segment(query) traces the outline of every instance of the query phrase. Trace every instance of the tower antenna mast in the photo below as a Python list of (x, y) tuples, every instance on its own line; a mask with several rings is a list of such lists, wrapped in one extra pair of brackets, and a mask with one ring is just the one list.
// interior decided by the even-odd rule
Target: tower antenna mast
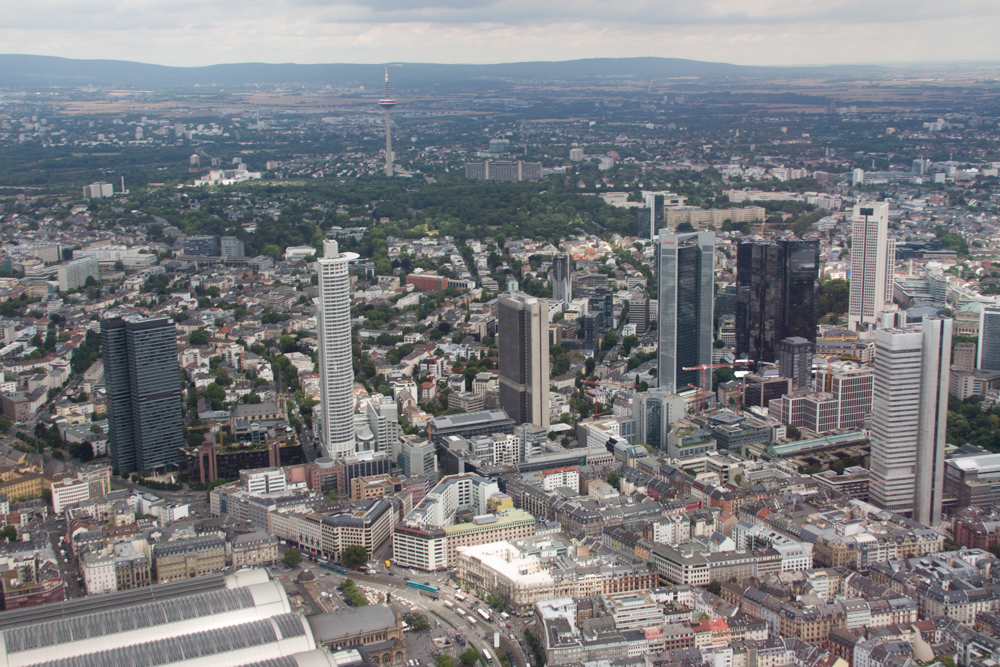
[(396, 103), (394, 99), (390, 97), (388, 70), (386, 65), (385, 72), (385, 81), (384, 94), (383, 98), (379, 100), (378, 105), (385, 110), (385, 125), (386, 147), (385, 156), (386, 160), (385, 169), (385, 174), (391, 177), (393, 174), (393, 160), (391, 136), (391, 123), (390, 112)]

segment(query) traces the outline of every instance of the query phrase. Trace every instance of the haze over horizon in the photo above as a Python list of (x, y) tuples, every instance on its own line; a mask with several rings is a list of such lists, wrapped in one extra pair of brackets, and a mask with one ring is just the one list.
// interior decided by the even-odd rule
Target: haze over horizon
[[(655, 56), (749, 65), (801, 65), (983, 61), (1000, 59), (1000, 48), (993, 37), (1000, 17), (1000, 4), (983, 0), (957, 0), (944, 6), (924, 0), (890, 0), (874, 4), (853, 0), (806, 0), (790, 5), (769, 0), (721, 0), (697, 5), (673, 0), (632, 0), (611, 4), (594, 0), (534, 2), (522, 0), (375, 0), (288, 0), (280, 5), (262, 1), (201, 3), (140, 0), (135, 2), (83, 3), (53, 0), (41, 12), (38, 5), (8, 3), (0, 36), (4, 52), (88, 59), (114, 59), (173, 66), (200, 66), (223, 63), (374, 63), (392, 61), (477, 64), (546, 60)], [(932, 51), (934, 45), (947, 45), (947, 51)]]

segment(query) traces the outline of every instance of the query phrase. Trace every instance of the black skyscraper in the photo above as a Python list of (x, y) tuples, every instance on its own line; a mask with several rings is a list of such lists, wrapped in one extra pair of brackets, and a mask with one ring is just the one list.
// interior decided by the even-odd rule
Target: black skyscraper
[(782, 240), (775, 243), (743, 243), (738, 247), (737, 262), (736, 351), (738, 356), (745, 356), (756, 361), (777, 361), (778, 342), (789, 337), (800, 337), (814, 342), (816, 337), (815, 289), (819, 263), (819, 241)]
[(588, 310), (590, 314), (601, 313), (602, 319), (601, 331), (606, 332), (610, 331), (613, 325), (614, 314), (613, 299), (613, 293), (608, 288), (597, 288), (588, 300)]
[(140, 320), (109, 318), (101, 321), (102, 353), (105, 375), (109, 429), (109, 453), (112, 465), (123, 471), (151, 472), (174, 468), (180, 459), (179, 449), (184, 445), (181, 396), (175, 327), (173, 322), (167, 318)]

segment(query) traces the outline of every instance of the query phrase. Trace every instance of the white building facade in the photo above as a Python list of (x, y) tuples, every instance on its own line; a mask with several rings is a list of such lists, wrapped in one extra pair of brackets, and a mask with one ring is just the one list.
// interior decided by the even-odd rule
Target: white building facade
[(873, 504), (900, 514), (911, 514), (916, 521), (931, 526), (941, 521), (941, 504), (944, 485), (944, 453), (953, 320), (926, 317), (922, 323), (899, 329), (879, 329), (876, 333), (875, 375), (871, 443), (871, 499)]
[(889, 204), (885, 202), (862, 202), (854, 207), (853, 212), (850, 295), (849, 300), (849, 327), (853, 332), (875, 327), (886, 303), (892, 301), (892, 277), (895, 261), (895, 242), (888, 237)]
[(324, 256), (316, 261), (319, 278), (319, 296), (316, 300), (322, 412), (321, 445), (325, 456), (339, 458), (354, 452), (355, 446), (354, 404), (353, 385), (354, 377), (351, 335), (350, 289), (349, 262), (359, 258), (356, 253), (341, 253), (336, 241), (327, 239), (324, 243)]

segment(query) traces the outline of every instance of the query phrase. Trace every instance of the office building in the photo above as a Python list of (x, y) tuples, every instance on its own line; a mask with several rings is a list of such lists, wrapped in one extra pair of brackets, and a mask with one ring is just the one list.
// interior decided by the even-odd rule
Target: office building
[[(357, 503), (341, 512), (324, 516), (321, 521), (321, 552), (324, 556), (340, 560), (343, 550), (351, 546), (362, 546), (368, 554), (376, 559), (380, 558), (382, 550), (387, 547), (392, 534), (395, 514), (393, 503), (383, 498), (369, 498)], [(351, 486), (356, 489), (361, 481), (356, 478)]]
[(498, 329), (499, 363), (499, 398), (501, 407), (513, 418), (516, 424), (531, 423), (545, 428), (549, 427), (549, 357), (548, 334), (548, 304), (543, 300), (522, 294), (510, 294), (499, 297)]
[(945, 461), (945, 493), (956, 498), (958, 508), (973, 507), (992, 508), (1000, 504), (1000, 454), (975, 449), (971, 447), (965, 447), (974, 451), (966, 453), (961, 451)]
[(59, 290), (63, 292), (84, 287), (88, 278), (92, 278), (96, 281), (99, 280), (99, 264), (97, 259), (92, 257), (79, 258), (59, 265), (57, 271)]
[(676, 422), (683, 418), (686, 413), (686, 408), (684, 399), (672, 392), (660, 389), (655, 389), (635, 394), (634, 411), (637, 423), (637, 437), (641, 443), (647, 444), (657, 449), (666, 448), (668, 441), (668, 435), (671, 429), (671, 423)]
[(181, 394), (175, 325), (171, 319), (131, 319), (112, 317), (101, 320), (101, 349), (104, 367), (109, 433), (108, 451), (112, 465), (122, 471), (136, 471), (144, 474), (168, 471), (176, 467), (180, 459), (180, 449), (184, 444)]
[(220, 251), (222, 257), (240, 258), (245, 257), (244, 243), (235, 236), (223, 236), (221, 239)]
[(798, 389), (810, 388), (812, 381), (812, 366), (815, 347), (814, 343), (804, 338), (795, 336), (783, 339), (778, 344), (779, 376), (792, 379), (793, 388)]
[(424, 498), (419, 505), (411, 510), (393, 532), (393, 561), (401, 566), (431, 571), (441, 570), (456, 565), (458, 547), (514, 540), (535, 535), (535, 518), (525, 510), (514, 508), (512, 498), (500, 492), (496, 482), (471, 473), (445, 476)]
[(505, 181), (513, 181), (540, 180), (542, 175), (542, 166), (540, 162), (531, 162), (504, 160), (486, 160), (485, 162), (471, 163), (465, 163), (465, 174), (466, 178), (478, 180)]
[(600, 313), (602, 316), (602, 332), (606, 333), (614, 327), (615, 320), (614, 311), (614, 295), (612, 291), (605, 287), (601, 287), (594, 290), (593, 294), (588, 299), (588, 314), (595, 314)]
[(650, 313), (650, 301), (645, 295), (637, 294), (629, 297), (628, 318), (628, 323), (635, 325), (637, 334), (642, 335), (649, 329)]
[(924, 318), (922, 323), (901, 328), (878, 329), (875, 336), (874, 389), (871, 441), (871, 500), (875, 505), (900, 514), (911, 514), (916, 521), (931, 526), (940, 522), (944, 474), (944, 454), (952, 332), (952, 319)]
[[(539, 548), (529, 540), (523, 540), (518, 547), (506, 541), (459, 548), (456, 577), (460, 581), (473, 583), (487, 594), (499, 597), (512, 614), (527, 616), (536, 603), (563, 596), (587, 598), (599, 594), (611, 595), (611, 591), (627, 591), (640, 590), (656, 585), (656, 575), (646, 563), (622, 564), (612, 567), (594, 566), (589, 560), (578, 564), (570, 552), (563, 558), (541, 558)], [(546, 544), (540, 550), (563, 551), (546, 535)], [(658, 618), (663, 619), (663, 610), (657, 606)]]
[(1000, 308), (994, 307), (983, 307), (980, 313), (979, 337), (977, 367), (982, 370), (1000, 370)]
[(99, 198), (108, 198), (114, 196), (113, 185), (105, 182), (96, 182), (83, 187), (83, 197), (88, 199)]
[(712, 363), (715, 235), (711, 231), (686, 234), (664, 234), (659, 237), (657, 252), (658, 308), (658, 375), (659, 387), (675, 393), (701, 383), (700, 371), (684, 371), (683, 368)]
[(354, 397), (353, 390), (354, 372), (353, 368), (349, 263), (359, 257), (354, 253), (341, 253), (336, 240), (324, 240), (324, 256), (316, 261), (319, 278), (319, 295), (315, 302), (317, 310), (317, 334), (319, 342), (319, 353), (321, 400), (321, 446), (326, 457), (341, 458), (355, 451)]
[(782, 240), (775, 243), (742, 243), (737, 249), (736, 353), (738, 357), (747, 357), (756, 361), (772, 362), (777, 360), (777, 342), (790, 337), (797, 337), (810, 341), (816, 341), (816, 293), (815, 288), (819, 266), (819, 241)]
[(657, 234), (657, 230), (663, 226), (664, 215), (665, 193), (646, 192), (644, 195), (644, 206), (637, 209), (636, 213), (637, 217), (637, 237), (641, 239), (653, 239)]
[[(978, 364), (977, 355), (977, 344), (973, 342), (956, 343), (952, 352), (952, 368), (964, 372), (972, 372), (976, 369)], [(981, 326), (980, 331), (983, 331)]]
[(240, 471), (240, 484), (248, 494), (257, 495), (285, 492), (287, 486), (286, 480), (282, 468), (276, 467), (267, 467), (269, 468), (245, 469)]
[(498, 433), (514, 433), (516, 422), (502, 409), (450, 415), (444, 415), (433, 418), (428, 423), (428, 438), (437, 445), (441, 444), (446, 437), (453, 435), (461, 436), (468, 439), (477, 436)]
[(768, 403), (771, 416), (781, 422), (820, 433), (836, 430), (846, 431), (859, 428), (871, 416), (872, 410), (874, 375), (871, 368), (853, 362), (840, 360), (828, 363), (817, 371), (816, 392), (805, 390), (789, 393)]
[(569, 158), (571, 161), (578, 162), (582, 161), (584, 158), (584, 148), (571, 148), (569, 152)]
[(790, 378), (775, 376), (766, 376), (755, 374), (749, 374), (743, 377), (744, 385), (744, 407), (760, 407), (767, 408), (772, 400), (778, 399), (792, 391), (792, 382)]
[(889, 204), (885, 202), (863, 202), (854, 207), (853, 212), (849, 309), (849, 328), (853, 331), (866, 330), (877, 325), (880, 313), (893, 297), (893, 273), (895, 261), (895, 242), (888, 237), (888, 224)]
[(561, 302), (568, 306), (572, 300), (572, 259), (568, 253), (557, 253), (553, 258), (553, 283), (552, 287), (553, 291), (553, 300)]
[(204, 535), (204, 536), (158, 543), (152, 546), (152, 560), (156, 583), (163, 583), (202, 576), (220, 571), (226, 566), (226, 541), (218, 535)]
[(963, 401), (973, 395), (977, 395), (985, 398), (987, 394), (1000, 390), (1000, 370), (978, 370), (968, 371), (960, 370), (953, 363), (950, 374), (949, 390), (950, 395)]
[(424, 476), (434, 481), (436, 477), (436, 461), (434, 444), (428, 440), (419, 440), (417, 441), (407, 441), (403, 446), (404, 472), (407, 477)]
[(183, 241), (184, 255), (205, 256), (219, 256), (218, 243), (218, 239), (214, 236), (188, 236)]
[(493, 156), (503, 156), (507, 151), (509, 140), (505, 139), (490, 139), (488, 145), (488, 152)]
[(601, 338), (604, 327), (604, 314), (599, 311), (595, 313), (589, 313), (583, 317), (583, 329), (584, 333), (583, 344), (583, 349), (592, 353), (596, 360), (600, 352)]
[(399, 454), (399, 429), (398, 408), (392, 397), (375, 394), (365, 402), (364, 411), (372, 437), (372, 446), (374, 451), (381, 452), (394, 459)]

